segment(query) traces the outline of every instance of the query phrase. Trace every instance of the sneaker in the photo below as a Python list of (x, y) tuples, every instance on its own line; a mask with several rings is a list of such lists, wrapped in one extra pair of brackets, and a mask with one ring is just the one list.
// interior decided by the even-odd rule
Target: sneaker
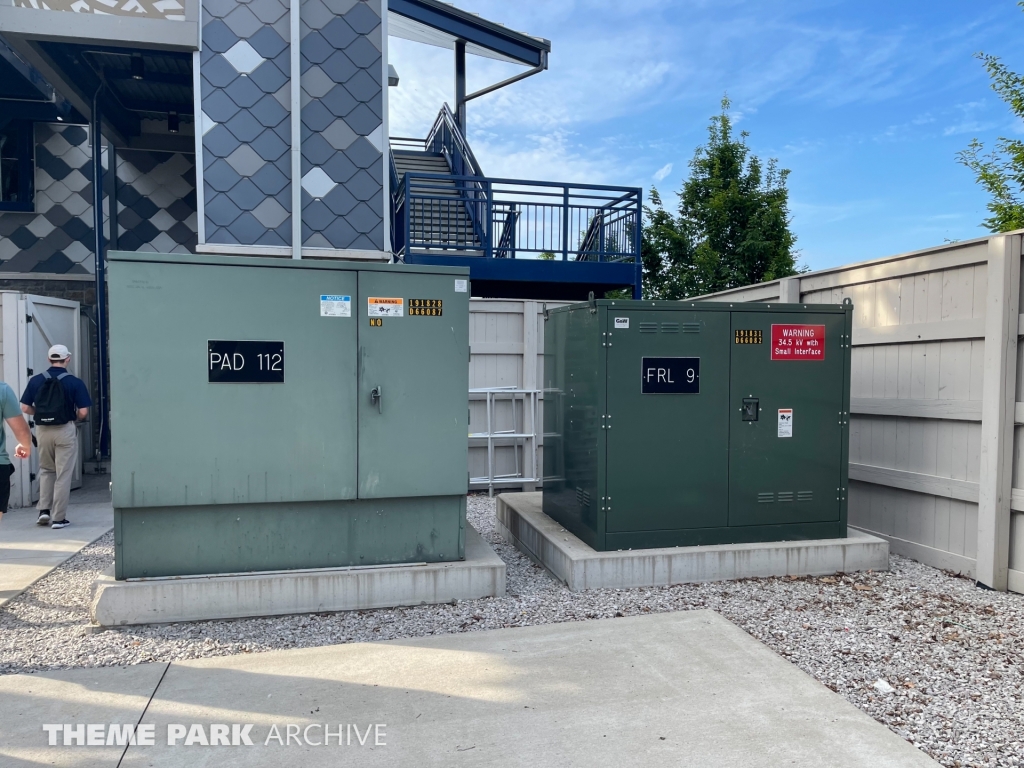
[(49, 510), (40, 510), (37, 520), (37, 525), (41, 526), (46, 525), (50, 522), (50, 514)]
[(53, 529), (61, 529), (66, 527), (70, 525), (70, 521), (66, 519), (54, 522), (49, 526)]

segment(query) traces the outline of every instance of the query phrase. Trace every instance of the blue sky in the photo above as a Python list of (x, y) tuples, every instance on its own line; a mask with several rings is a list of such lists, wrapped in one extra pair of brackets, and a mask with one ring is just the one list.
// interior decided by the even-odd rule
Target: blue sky
[[(749, 132), (752, 151), (790, 169), (790, 203), (800, 262), (816, 269), (981, 236), (986, 198), (954, 156), (975, 136), (990, 145), (997, 136), (1016, 136), (1024, 131), (991, 89), (975, 51), (998, 54), (1013, 68), (1024, 71), (1024, 54), (1013, 44), (1024, 30), (1024, 15), (1011, 0), (945, 1), (902, 0), (845, 2), (801, 0), (773, 3), (728, 0), (648, 1), (454, 0), (459, 7), (553, 42), (549, 70), (468, 104), (469, 139), (485, 173), (496, 176), (657, 187), (667, 203), (680, 186), (695, 147), (705, 140), (708, 120), (727, 91), (738, 126)], [(424, 136), (443, 101), (453, 102), (453, 52), (392, 38), (388, 57), (401, 74), (401, 86), (390, 89), (391, 135)], [(522, 70), (511, 65), (471, 56), (467, 59), (470, 91)]]

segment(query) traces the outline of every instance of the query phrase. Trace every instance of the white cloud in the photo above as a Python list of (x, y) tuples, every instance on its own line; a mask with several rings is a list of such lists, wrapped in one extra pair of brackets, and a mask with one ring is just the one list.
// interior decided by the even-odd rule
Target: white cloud
[(666, 164), (659, 169), (653, 174), (653, 178), (656, 182), (660, 182), (672, 172), (673, 166), (672, 162)]

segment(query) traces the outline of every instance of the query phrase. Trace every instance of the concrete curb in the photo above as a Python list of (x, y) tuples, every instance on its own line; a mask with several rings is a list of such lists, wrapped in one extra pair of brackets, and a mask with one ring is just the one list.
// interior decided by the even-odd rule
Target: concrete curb
[(753, 577), (822, 575), (869, 570), (888, 571), (889, 546), (886, 540), (852, 529), (846, 539), (681, 547), (607, 552), (598, 552), (542, 513), (542, 493), (506, 493), (497, 497), (496, 512), (498, 529), (504, 538), (530, 557), (544, 566), (573, 591), (602, 588), (626, 588), (728, 580)]
[(466, 526), (466, 560), (457, 562), (376, 568), (315, 570), (227, 576), (195, 576), (167, 579), (116, 581), (109, 572), (93, 583), (90, 613), (94, 625), (110, 626), (237, 618), (409, 606), (504, 596), (506, 588), (506, 566), (473, 528)]

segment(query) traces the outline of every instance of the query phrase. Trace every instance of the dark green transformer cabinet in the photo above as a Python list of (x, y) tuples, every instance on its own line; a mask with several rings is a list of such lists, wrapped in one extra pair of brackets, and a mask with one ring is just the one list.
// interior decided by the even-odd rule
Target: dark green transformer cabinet
[(846, 537), (852, 305), (741, 304), (599, 300), (548, 311), (545, 325), (544, 460), (543, 511), (596, 550), (600, 550)]
[(468, 413), (468, 269), (333, 261), (123, 253), (109, 253), (111, 426), (116, 578), (153, 577), (459, 560), (464, 557)]

